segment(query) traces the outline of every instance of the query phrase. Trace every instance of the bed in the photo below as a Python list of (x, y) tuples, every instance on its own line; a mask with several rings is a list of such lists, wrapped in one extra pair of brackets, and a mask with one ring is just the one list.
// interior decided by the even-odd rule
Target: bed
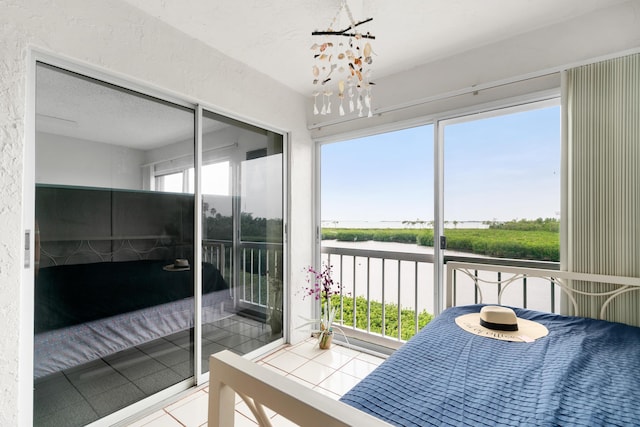
[[(192, 328), (194, 315), (193, 270), (172, 271), (165, 268), (172, 263), (166, 260), (136, 260), (120, 262), (105, 262), (52, 266), (40, 269), (36, 282), (35, 295), (34, 377), (39, 378), (66, 369), (166, 336)], [(203, 321), (207, 323), (215, 321), (224, 315), (223, 304), (231, 299), (228, 286), (218, 269), (209, 263), (202, 263), (202, 291)]]
[[(516, 316), (538, 322), (547, 327), (548, 335), (533, 342), (511, 342), (497, 340), (472, 334), (458, 327), (454, 320), (459, 316), (480, 311), (484, 303), (447, 308), (375, 370), (342, 397), (339, 402), (328, 401), (318, 396), (305, 396), (306, 403), (294, 396), (284, 405), (282, 415), (296, 422), (309, 419), (285, 408), (296, 406), (321, 408), (326, 425), (369, 425), (359, 421), (358, 415), (370, 417), (383, 425), (417, 426), (434, 425), (586, 425), (638, 425), (640, 421), (640, 328), (620, 323), (584, 317), (554, 314), (514, 307)], [(225, 410), (216, 400), (225, 394), (227, 388), (241, 388), (249, 379), (226, 374), (226, 368), (234, 373), (236, 361), (230, 353), (211, 356), (210, 411), (210, 425), (228, 425), (218, 422)], [(593, 295), (572, 286), (570, 280), (613, 283), (617, 290), (606, 290), (596, 293), (605, 310), (611, 299), (639, 289), (640, 279), (543, 270), (523, 269), (525, 275), (546, 274), (580, 294)], [(246, 397), (253, 402), (257, 414), (262, 403), (272, 408), (281, 404), (271, 397), (265, 402), (265, 394), (255, 393)], [(277, 382), (276, 388), (287, 390), (286, 378), (266, 378), (260, 373), (249, 380)], [(342, 415), (335, 416), (334, 408), (349, 413), (349, 421)], [(493, 267), (476, 265), (469, 269), (485, 269)], [(267, 420), (260, 425), (269, 425)]]
[[(194, 204), (193, 195), (187, 194), (39, 184), (36, 188), (36, 214), (34, 310), (34, 375), (36, 379), (114, 354), (120, 351), (193, 328), (194, 314), (194, 245), (193, 238)], [(224, 245), (220, 244), (201, 264), (202, 292), (199, 301), (203, 308), (202, 321), (212, 322), (226, 315), (222, 307), (231, 300), (230, 290), (224, 278)], [(177, 258), (185, 259), (190, 268), (170, 268)]]
[(640, 422), (640, 328), (605, 321), (552, 314), (514, 308), (518, 317), (536, 321), (548, 327), (549, 335), (532, 343), (501, 341), (472, 334), (461, 329), (455, 322), (457, 316), (480, 311), (481, 305), (448, 308), (377, 369), (341, 398), (343, 402), (395, 425), (410, 426), (443, 425), (457, 426), (462, 425), (632, 425)]

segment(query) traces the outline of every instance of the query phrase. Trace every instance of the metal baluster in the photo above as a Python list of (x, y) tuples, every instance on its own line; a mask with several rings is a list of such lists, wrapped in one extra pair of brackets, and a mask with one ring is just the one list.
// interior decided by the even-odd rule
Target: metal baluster
[(386, 315), (385, 306), (385, 259), (382, 259), (382, 314), (382, 319), (381, 323), (382, 327), (382, 336), (386, 336), (386, 318), (385, 320)]
[(352, 284), (353, 288), (353, 325), (354, 329), (355, 329), (357, 325), (356, 320), (356, 312), (357, 314), (356, 305), (356, 256), (353, 256), (353, 280)]
[(366, 277), (367, 279), (366, 281), (367, 287), (367, 332), (369, 333), (371, 332), (370, 327), (370, 314), (371, 316), (370, 304), (370, 257), (367, 257), (367, 273)]
[(523, 277), (523, 308), (528, 308), (527, 305), (527, 278), (525, 274)]
[(497, 272), (498, 288), (498, 303), (501, 304), (501, 301), (500, 294), (502, 286), (501, 279), (501, 272)]
[(419, 329), (418, 320), (418, 267), (418, 263), (414, 261), (414, 267), (415, 273), (414, 277), (415, 281), (414, 288), (414, 295), (415, 299), (414, 308), (414, 315), (415, 333), (417, 333)]
[(343, 255), (341, 254), (339, 259), (340, 271), (340, 283), (339, 281), (340, 288), (339, 286), (340, 292), (340, 323), (344, 325), (344, 308), (343, 275)]
[(477, 290), (478, 282), (478, 270), (474, 270), (474, 303), (477, 304), (478, 304), (478, 288)]
[(253, 288), (254, 282), (254, 273), (253, 275), (254, 267), (254, 252), (253, 247), (250, 251), (250, 293), (251, 303), (255, 303), (254, 294), (254, 286)]
[(401, 267), (401, 260), (398, 260), (398, 270), (397, 268), (398, 274), (398, 296), (397, 300), (398, 310), (397, 316), (398, 315), (397, 323), (398, 325), (398, 339), (401, 340), (402, 338), (401, 329), (402, 325), (401, 318)]

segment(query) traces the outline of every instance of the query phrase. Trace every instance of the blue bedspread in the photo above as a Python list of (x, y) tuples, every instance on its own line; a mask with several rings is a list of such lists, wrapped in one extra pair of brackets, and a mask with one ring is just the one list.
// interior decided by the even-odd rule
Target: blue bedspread
[(457, 426), (464, 425), (597, 426), (604, 425), (625, 426), (640, 425), (640, 329), (622, 324), (515, 309), (517, 316), (543, 323), (549, 330), (549, 335), (532, 343), (506, 342), (473, 335), (460, 329), (453, 321), (458, 315), (480, 311), (481, 305), (449, 308), (445, 311), (342, 398), (344, 402), (396, 425), (409, 426), (445, 425)]

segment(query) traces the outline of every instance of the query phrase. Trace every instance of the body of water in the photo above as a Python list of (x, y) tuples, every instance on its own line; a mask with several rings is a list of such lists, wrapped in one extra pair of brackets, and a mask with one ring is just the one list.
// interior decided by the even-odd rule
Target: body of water
[[(333, 278), (342, 284), (344, 293), (350, 296), (364, 296), (374, 301), (397, 304), (398, 300), (403, 308), (425, 310), (434, 313), (434, 275), (433, 264), (427, 261), (416, 263), (407, 261), (383, 260), (379, 258), (367, 257), (367, 251), (386, 251), (411, 254), (433, 254), (433, 248), (411, 244), (369, 241), (363, 242), (341, 242), (333, 240), (322, 240), (322, 247), (345, 248), (362, 250), (362, 256), (343, 256), (332, 254), (330, 260), (327, 254), (323, 254), (322, 261), (332, 265)], [(526, 288), (526, 300), (528, 308), (543, 311), (552, 311), (551, 302), (551, 286), (547, 280), (528, 278)], [(476, 295), (473, 279), (461, 274), (457, 275), (456, 305), (474, 304)], [(489, 282), (497, 280), (497, 273), (479, 272), (480, 295), (484, 303), (498, 303), (498, 286)], [(522, 280), (508, 286), (502, 296), (501, 304), (520, 307), (524, 306), (525, 293)], [(447, 255), (459, 255), (477, 257), (481, 255), (446, 250)], [(502, 274), (502, 281), (510, 276)], [(561, 298), (556, 298), (556, 306)]]

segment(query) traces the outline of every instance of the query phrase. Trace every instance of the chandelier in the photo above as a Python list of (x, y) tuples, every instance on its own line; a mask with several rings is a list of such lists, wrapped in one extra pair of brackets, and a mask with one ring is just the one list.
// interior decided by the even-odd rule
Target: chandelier
[[(364, 117), (366, 108), (368, 117), (372, 117), (371, 94), (371, 88), (374, 84), (371, 80), (371, 68), (373, 51), (369, 41), (376, 38), (368, 32), (364, 33), (358, 28), (374, 19), (370, 18), (356, 22), (345, 0), (343, 0), (338, 11), (326, 31), (313, 31), (311, 35), (322, 37), (322, 41), (315, 43), (310, 47), (313, 52), (313, 83), (316, 88), (313, 93), (314, 99), (314, 114), (326, 115), (331, 114), (332, 98), (336, 93), (339, 101), (339, 116), (345, 116), (345, 102), (350, 114), (358, 110), (358, 117)], [(340, 17), (344, 12), (348, 16), (349, 26), (342, 30), (335, 30)]]

